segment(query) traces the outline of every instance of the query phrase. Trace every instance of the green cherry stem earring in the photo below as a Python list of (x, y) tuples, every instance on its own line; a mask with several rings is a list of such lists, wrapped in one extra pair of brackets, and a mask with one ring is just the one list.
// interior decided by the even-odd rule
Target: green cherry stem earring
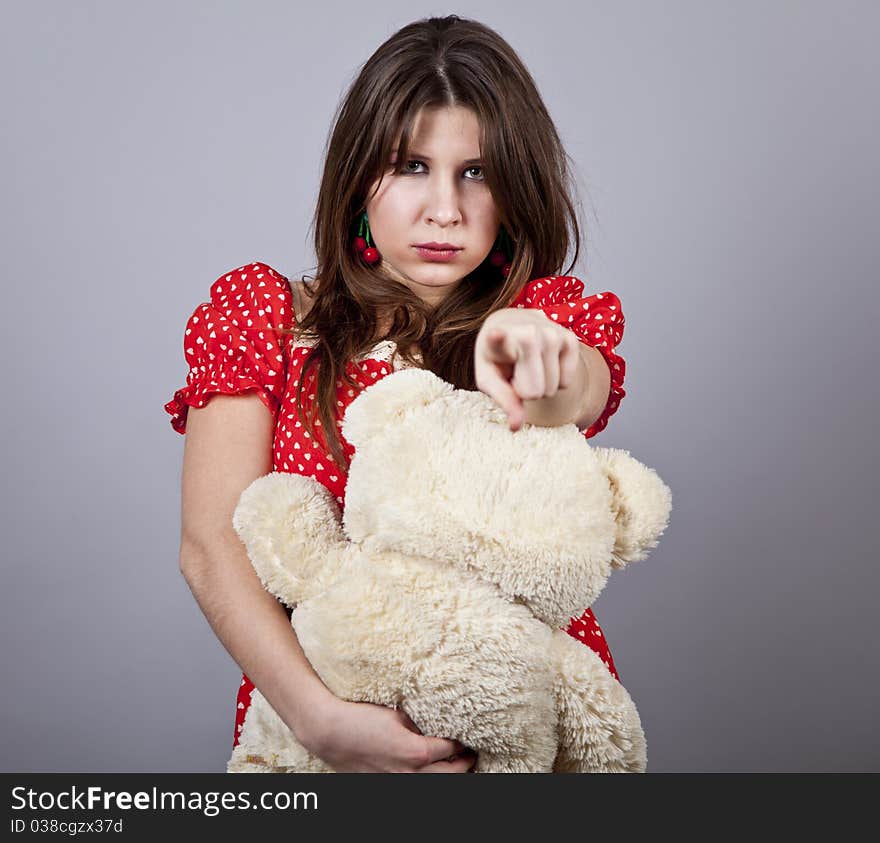
[(372, 265), (379, 261), (381, 256), (375, 246), (371, 244), (370, 239), (371, 241), (368, 217), (365, 210), (361, 215), (359, 222), (358, 233), (354, 241), (356, 251), (367, 264)]

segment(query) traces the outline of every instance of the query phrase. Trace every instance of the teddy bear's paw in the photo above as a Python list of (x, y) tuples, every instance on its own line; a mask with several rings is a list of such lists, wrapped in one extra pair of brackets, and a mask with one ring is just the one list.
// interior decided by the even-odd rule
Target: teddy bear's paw
[(554, 657), (559, 672), (555, 687), (559, 717), (558, 723), (559, 751), (553, 766), (554, 772), (644, 772), (647, 764), (646, 741), (637, 708), (626, 689), (611, 673), (595, 651), (571, 638), (565, 631), (554, 633)]
[(233, 526), (246, 548), (252, 564), (265, 588), (287, 605), (292, 607), (325, 590), (337, 578), (348, 544), (343, 533), (338, 505), (329, 490), (312, 478), (283, 472), (272, 472), (255, 480), (242, 492), (233, 515)]
[(668, 526), (672, 503), (672, 493), (654, 469), (650, 468), (631, 456), (628, 451), (611, 448), (594, 448), (596, 455), (608, 479), (612, 494), (612, 509), (616, 518), (617, 530), (611, 566), (621, 569), (631, 562), (643, 561), (657, 545), (660, 537)]

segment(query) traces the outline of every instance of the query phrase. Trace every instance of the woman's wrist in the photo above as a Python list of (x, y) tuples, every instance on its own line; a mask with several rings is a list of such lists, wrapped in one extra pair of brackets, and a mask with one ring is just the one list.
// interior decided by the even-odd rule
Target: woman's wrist
[(345, 703), (330, 691), (316, 675), (305, 684), (300, 680), (282, 717), (291, 729), (299, 742), (311, 752), (321, 748), (326, 740), (330, 725), (335, 720), (337, 710)]

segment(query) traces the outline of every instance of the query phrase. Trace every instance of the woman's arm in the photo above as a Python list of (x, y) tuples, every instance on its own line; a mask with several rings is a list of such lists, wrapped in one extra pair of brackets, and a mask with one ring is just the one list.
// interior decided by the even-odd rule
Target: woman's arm
[(231, 522), (240, 494), (252, 481), (272, 470), (271, 454), (273, 431), (273, 418), (257, 395), (253, 393), (235, 396), (217, 395), (202, 408), (189, 408), (182, 477), (182, 517), (180, 569), (209, 624), (230, 655), (265, 696), (271, 706), (306, 747), (313, 743), (327, 708), (339, 702), (320, 679), (304, 655), (283, 606), (264, 589)]
[(202, 408), (189, 407), (182, 484), (182, 522), (180, 569), (216, 636), (304, 747), (340, 772), (466, 772), (476, 762), (474, 753), (466, 753), (450, 761), (442, 759), (467, 750), (458, 740), (422, 735), (404, 711), (378, 705), (341, 700), (326, 687), (305, 656), (283, 607), (264, 589), (232, 524), (232, 516), (243, 489), (272, 470), (273, 418), (257, 394), (216, 395)]

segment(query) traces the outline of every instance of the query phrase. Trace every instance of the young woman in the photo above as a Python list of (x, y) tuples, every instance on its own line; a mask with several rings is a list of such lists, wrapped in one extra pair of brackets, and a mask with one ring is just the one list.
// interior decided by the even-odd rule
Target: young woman
[[(249, 263), (220, 275), (188, 321), (183, 344), (190, 375), (166, 407), (175, 431), (187, 433), (183, 467), (181, 569), (212, 629), (244, 672), (238, 694), (235, 747), (255, 684), (302, 744), (338, 771), (466, 772), (474, 765), (474, 753), (446, 736), (423, 736), (402, 710), (336, 698), (309, 665), (291, 627), (288, 611), (263, 589), (231, 524), (240, 493), (256, 478), (273, 470), (304, 474), (324, 483), (344, 508), (346, 470), (353, 451), (338, 430), (346, 409), (358, 392), (402, 367), (424, 366), (459, 388), (483, 390), (505, 410), (510, 426), (576, 424), (588, 439), (603, 429), (624, 396), (625, 362), (613, 351), (623, 335), (624, 319), (619, 300), (611, 291), (585, 295), (581, 280), (560, 272), (574, 236), (576, 263), (580, 241), (564, 150), (531, 76), (508, 43), (481, 23), (451, 16), (417, 21), (396, 32), (367, 61), (343, 101), (331, 133), (314, 221), (317, 276), (293, 283), (266, 263)], [(592, 611), (587, 611), (566, 630), (600, 655), (616, 678), (613, 660)]]

